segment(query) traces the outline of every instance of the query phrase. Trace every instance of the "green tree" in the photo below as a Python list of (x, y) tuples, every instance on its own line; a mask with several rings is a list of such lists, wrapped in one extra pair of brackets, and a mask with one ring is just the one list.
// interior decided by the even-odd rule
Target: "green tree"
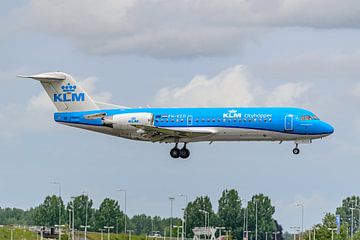
[(342, 201), (342, 206), (338, 207), (336, 210), (336, 214), (339, 214), (341, 219), (343, 223), (345, 222), (350, 226), (351, 226), (352, 218), (352, 212), (351, 208), (354, 208), (354, 219), (353, 217), (354, 223), (354, 231), (360, 230), (359, 229), (359, 218), (355, 216), (360, 216), (360, 197), (358, 196), (350, 196), (352, 197), (348, 197)]
[(152, 218), (149, 216), (144, 215), (146, 214), (143, 214), (139, 215), (135, 215), (131, 220), (132, 229), (134, 230), (136, 234), (149, 234), (152, 230)]
[(206, 197), (197, 197), (193, 202), (189, 202), (186, 208), (187, 218), (187, 232), (191, 238), (193, 235), (192, 229), (196, 227), (203, 227), (205, 224), (205, 216), (206, 214), (202, 211), (205, 211), (209, 213), (209, 224), (210, 226), (214, 226), (218, 224), (217, 216), (214, 212), (212, 208), (212, 205), (208, 196), (204, 196)]
[(248, 224), (249, 230), (255, 232), (256, 228), (256, 206), (257, 204), (258, 227), (258, 238), (261, 239), (265, 239), (266, 231), (269, 234), (275, 231), (276, 229), (276, 225), (272, 217), (275, 212), (275, 208), (276, 207), (272, 206), (270, 198), (262, 194), (258, 194), (258, 195), (253, 196), (251, 201), (248, 202), (247, 210), (248, 214)]
[[(327, 240), (331, 239), (332, 234), (330, 229), (332, 229), (337, 228), (336, 223), (336, 217), (335, 215), (330, 213), (326, 213), (321, 223), (313, 227), (316, 228), (316, 239), (319, 240)], [(347, 240), (348, 238), (348, 225), (345, 221), (341, 226), (340, 229), (340, 233), (334, 232), (334, 240)], [(313, 231), (308, 231), (303, 238), (308, 239), (309, 234), (313, 234)]]
[(65, 213), (65, 208), (62, 199), (57, 196), (53, 195), (51, 196), (47, 196), (44, 201), (44, 202), (34, 209), (33, 217), (34, 223), (35, 225), (52, 227), (57, 224), (58, 224), (59, 220), (59, 204), (61, 208), (61, 213)]
[(80, 227), (81, 225), (85, 226), (86, 222), (86, 211), (87, 213), (87, 225), (89, 225), (94, 228), (94, 222), (93, 218), (94, 210), (92, 209), (93, 201), (86, 195), (82, 195), (75, 197), (72, 201), (67, 204), (67, 209), (68, 217), (71, 212), (69, 210), (73, 211), (72, 210), (74, 205), (75, 210), (75, 214), (74, 218), (75, 220), (74, 224), (76, 229), (81, 229)]
[(237, 191), (233, 189), (223, 191), (222, 195), (218, 202), (219, 202), (219, 206), (218, 213), (219, 223), (228, 230), (232, 230), (232, 234), (237, 240), (242, 238), (243, 229), (242, 225), (243, 221), (243, 215), (242, 204)]
[(3, 208), (5, 209), (0, 208), (0, 223), (1, 225), (18, 224), (26, 224), (26, 218), (25, 220), (26, 212), (25, 210), (14, 208)]
[(101, 229), (105, 226), (113, 226), (115, 230), (114, 229), (115, 232), (116, 228), (118, 223), (119, 225), (118, 229), (124, 229), (124, 225), (123, 218), (124, 220), (124, 215), (122, 211), (120, 211), (120, 207), (118, 203), (119, 202), (112, 199), (107, 198), (105, 199), (104, 199), (99, 208), (95, 213), (95, 230)]

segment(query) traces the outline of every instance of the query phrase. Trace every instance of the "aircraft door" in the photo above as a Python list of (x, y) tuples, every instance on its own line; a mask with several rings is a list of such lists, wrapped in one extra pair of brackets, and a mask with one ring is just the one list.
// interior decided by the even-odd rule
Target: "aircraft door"
[(284, 127), (285, 131), (293, 131), (294, 129), (294, 116), (292, 115), (286, 115), (285, 118), (285, 124), (284, 122), (285, 126)]
[(188, 126), (192, 126), (193, 120), (193, 116), (189, 115), (187, 117), (187, 124)]

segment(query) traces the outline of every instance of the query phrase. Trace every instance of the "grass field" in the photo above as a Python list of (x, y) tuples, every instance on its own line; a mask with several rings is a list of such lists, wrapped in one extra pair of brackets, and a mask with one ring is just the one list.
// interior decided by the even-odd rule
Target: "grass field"
[[(0, 240), (11, 240), (11, 230), (9, 229), (14, 229), (13, 232), (13, 240), (40, 240), (40, 238), (37, 234), (26, 229), (20, 228), (16, 228), (5, 226), (1, 227), (0, 228)], [(110, 240), (129, 240), (129, 235), (121, 234), (110, 234)], [(101, 240), (101, 234), (99, 233), (88, 233), (86, 237), (90, 240)], [(146, 236), (132, 235), (131, 240), (146, 240)], [(83, 232), (76, 232), (75, 237), (75, 239), (82, 239), (85, 237), (84, 236)], [(68, 236), (65, 234), (63, 234), (61, 240), (68, 240)], [(103, 240), (108, 240), (108, 236), (106, 232), (103, 235)], [(150, 239), (148, 240), (152, 240), (152, 238)]]
[[(37, 234), (27, 230), (18, 228), (15, 228), (13, 232), (13, 240), (36, 240), (37, 238)], [(0, 240), (10, 240), (11, 238), (11, 228), (7, 227), (0, 227)]]

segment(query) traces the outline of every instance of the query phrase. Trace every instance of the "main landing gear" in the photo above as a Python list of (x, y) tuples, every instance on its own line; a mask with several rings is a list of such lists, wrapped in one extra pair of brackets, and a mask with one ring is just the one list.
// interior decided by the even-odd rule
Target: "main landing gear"
[(300, 149), (298, 147), (298, 143), (296, 143), (296, 146), (293, 150), (293, 154), (298, 155), (300, 153)]
[(189, 157), (190, 155), (190, 151), (186, 148), (186, 144), (188, 143), (184, 143), (184, 145), (180, 150), (178, 147), (178, 143), (176, 143), (175, 147), (171, 149), (170, 154), (172, 158), (180, 158), (178, 157), (185, 159)]

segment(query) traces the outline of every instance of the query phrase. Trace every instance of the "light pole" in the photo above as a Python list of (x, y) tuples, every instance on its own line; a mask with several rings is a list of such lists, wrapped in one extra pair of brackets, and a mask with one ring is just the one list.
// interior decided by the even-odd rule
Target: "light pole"
[(84, 228), (84, 239), (86, 240), (87, 238), (87, 230), (86, 232), (87, 228), (90, 228), (90, 226), (86, 225), (80, 225), (80, 228)]
[(308, 238), (310, 240), (311, 240), (312, 229), (310, 227), (307, 231), (309, 235)]
[(328, 228), (328, 231), (329, 229), (332, 233), (332, 240), (334, 240), (334, 232), (338, 229), (336, 228)]
[(73, 199), (72, 204), (73, 202), (72, 207), (72, 240), (75, 240), (75, 203), (74, 205), (75, 201), (74, 203), (76, 197), (71, 197), (72, 201)]
[(131, 240), (131, 235), (133, 231), (134, 233), (134, 230), (127, 230), (129, 234), (129, 240)]
[(59, 213), (58, 226), (59, 236), (59, 240), (61, 240), (61, 200), (60, 202), (61, 196), (61, 183), (59, 182), (53, 181), (55, 182), (51, 182), (51, 184), (58, 185), (58, 193), (59, 209)]
[(279, 231), (275, 232), (273, 232), (274, 236), (274, 240), (277, 240), (277, 234), (282, 233)]
[(295, 233), (294, 231), (294, 240), (296, 240), (296, 232), (300, 232), (300, 227), (298, 226), (293, 226), (289, 228), (294, 229)]
[(80, 226), (84, 228), (84, 239), (87, 240), (87, 228), (91, 227), (89, 226), (88, 225), (88, 194), (87, 192), (83, 192), (84, 199), (86, 195), (86, 197), (85, 201), (86, 199), (85, 214), (85, 225), (83, 226), (84, 225)]
[(301, 207), (302, 212), (301, 213), (301, 228), (300, 239), (302, 240), (302, 236), (304, 224), (304, 205), (301, 203), (297, 203), (296, 206)]
[(313, 240), (316, 240), (316, 230), (319, 228), (315, 227), (313, 229)]
[(181, 226), (175, 225), (177, 226), (172, 226), (177, 229), (177, 238), (175, 239), (179, 240), (179, 229), (181, 228), (182, 230), (183, 226)]
[(99, 230), (101, 233), (101, 240), (103, 240), (103, 235), (104, 229), (99, 229)]
[(68, 209), (69, 215), (69, 226), (68, 224), (69, 228), (69, 233), (71, 233), (72, 226), (71, 222), (72, 216), (72, 209)]
[(180, 196), (185, 198), (184, 216), (184, 222), (183, 233), (184, 231), (183, 235), (185, 236), (186, 239), (187, 235), (186, 229), (187, 217), (187, 213), (186, 209), (188, 204), (188, 196), (185, 194), (177, 194)]
[(255, 240), (258, 240), (258, 201), (259, 200), (255, 199), (256, 214), (256, 223), (255, 236)]
[(61, 239), (61, 229), (60, 231), (61, 227), (65, 227), (65, 225), (55, 225), (55, 228), (56, 226), (59, 230), (59, 240)]
[(118, 189), (118, 191), (123, 192), (124, 192), (124, 213), (125, 211), (124, 220), (124, 232), (126, 235), (127, 229), (127, 190), (125, 189)]
[(14, 229), (12, 228), (10, 229), (11, 233), (11, 240), (13, 240), (13, 236), (14, 234), (13, 233)]
[(226, 229), (224, 228), (226, 227), (221, 227), (217, 228), (219, 229), (219, 239), (220, 239), (222, 235), (221, 236), (221, 231)]
[(351, 239), (353, 239), (354, 225), (354, 212), (355, 208), (353, 207), (349, 209), (351, 209)]
[[(246, 226), (246, 215), (247, 211), (245, 207), (245, 206), (244, 204), (244, 209), (243, 224), (243, 240), (245, 238)], [(241, 199), (242, 200), (245, 204), (245, 199)]]
[(173, 197), (169, 197), (171, 207), (170, 211), (171, 209), (170, 214), (171, 212), (170, 225), (170, 239), (172, 238), (172, 234), (173, 222), (173, 201), (176, 199)]
[(205, 230), (207, 228), (208, 224), (207, 225), (208, 220), (207, 222), (207, 215), (210, 213), (205, 210), (200, 209), (199, 211), (203, 213), (204, 213), (205, 219), (204, 224)]
[(108, 233), (107, 239), (110, 240), (110, 230), (114, 228), (114, 226), (104, 226), (104, 229), (107, 229)]

